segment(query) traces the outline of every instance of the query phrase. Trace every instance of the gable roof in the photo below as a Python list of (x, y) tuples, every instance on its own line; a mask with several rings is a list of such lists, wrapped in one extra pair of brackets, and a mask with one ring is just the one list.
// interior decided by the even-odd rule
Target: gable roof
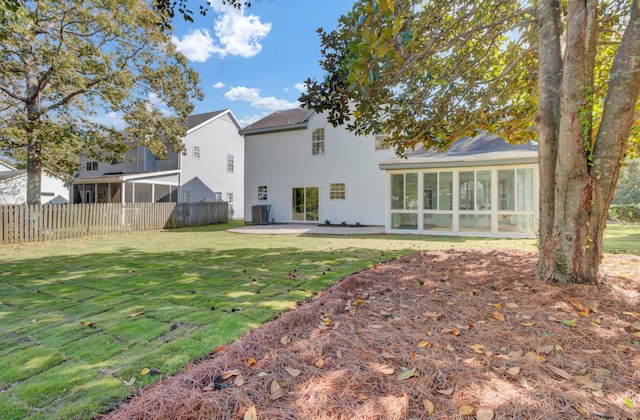
[(253, 135), (272, 132), (276, 132), (307, 128), (309, 118), (313, 111), (305, 108), (297, 108), (281, 111), (277, 111), (248, 126), (240, 131), (240, 135)]
[(199, 114), (196, 114), (188, 116), (186, 121), (187, 127), (187, 134), (188, 134), (196, 130), (214, 120), (221, 117), (226, 114), (230, 116), (232, 121), (240, 130), (241, 126), (238, 120), (231, 110), (229, 109), (222, 110)]
[(537, 150), (537, 143), (531, 142), (512, 145), (501, 138), (492, 134), (483, 133), (473, 137), (467, 137), (457, 140), (444, 152), (434, 149), (427, 150), (420, 148), (408, 154), (406, 158), (394, 157), (379, 164), (380, 169), (436, 168), (441, 167), (488, 165), (499, 165), (519, 163), (537, 163), (538, 159)]
[(4, 182), (7, 181), (24, 176), (26, 176), (27, 172), (26, 169), (20, 169), (18, 170), (14, 170), (4, 171), (0, 172), (0, 182)]

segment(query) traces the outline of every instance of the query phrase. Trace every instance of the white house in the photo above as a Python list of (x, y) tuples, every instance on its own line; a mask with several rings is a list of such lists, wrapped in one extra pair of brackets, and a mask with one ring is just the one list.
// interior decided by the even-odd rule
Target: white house
[(295, 109), (273, 113), (240, 131), (245, 137), (245, 222), (253, 221), (252, 206), (270, 206), (268, 221), (277, 223), (302, 222), (341, 224), (383, 225), (385, 218), (385, 173), (378, 168), (379, 163), (396, 155), (384, 142), (385, 136), (360, 137), (354, 135), (343, 127), (333, 127), (324, 116), (304, 109)]
[(94, 160), (86, 152), (80, 155), (80, 170), (73, 180), (72, 199), (74, 203), (101, 202), (202, 202), (227, 201), (230, 206), (229, 218), (243, 218), (244, 204), (244, 139), (237, 133), (241, 127), (236, 117), (230, 109), (189, 116), (187, 120), (187, 133), (183, 140), (185, 151), (178, 154), (169, 149), (163, 159), (154, 155), (144, 146), (132, 145), (123, 160), (107, 162)]
[[(457, 141), (444, 153), (419, 149), (400, 159), (384, 142), (385, 135), (366, 137), (353, 135), (343, 127), (333, 127), (324, 116), (304, 109), (275, 112), (240, 131), (245, 137), (245, 222), (250, 223), (315, 223), (379, 225), (391, 233), (437, 234), (504, 237), (535, 237), (538, 214), (538, 181), (537, 148), (535, 144), (510, 145), (498, 137), (485, 134)], [(263, 217), (265, 209), (269, 211), (267, 221)]]
[[(18, 170), (6, 162), (0, 161), (0, 204), (22, 204), (26, 203), (27, 193), (27, 171), (23, 169)], [(50, 174), (46, 170), (42, 172), (41, 181), (41, 195), (40, 202), (43, 204), (61, 204), (68, 203), (69, 190), (64, 181)]]

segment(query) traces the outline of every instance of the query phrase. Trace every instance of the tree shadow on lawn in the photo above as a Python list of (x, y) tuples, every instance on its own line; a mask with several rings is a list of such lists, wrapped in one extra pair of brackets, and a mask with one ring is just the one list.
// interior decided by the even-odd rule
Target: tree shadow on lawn
[[(15, 260), (0, 273), (0, 363), (8, 367), (0, 371), (0, 418), (55, 418), (90, 417), (113, 406), (136, 389), (183, 369), (194, 360), (212, 353), (217, 346), (228, 344), (238, 337), (335, 283), (348, 274), (362, 270), (373, 264), (400, 254), (375, 250), (302, 251), (296, 248), (240, 249), (220, 251), (201, 249), (178, 252), (143, 253), (131, 248), (123, 248), (116, 252)], [(141, 375), (142, 368), (153, 368), (153, 374)]]
[(609, 284), (600, 289), (582, 285), (557, 286), (536, 280), (537, 252), (507, 251), (450, 250), (418, 252), (350, 276), (317, 298), (244, 335), (225, 350), (175, 376), (144, 390), (105, 419), (183, 418), (237, 419), (254, 406), (259, 419), (367, 419), (462, 418), (466, 415), (491, 412), (491, 418), (568, 419), (577, 418), (636, 418), (640, 415), (637, 370), (640, 366), (638, 327), (639, 278), (620, 275), (616, 268), (624, 261), (619, 256), (607, 257)]

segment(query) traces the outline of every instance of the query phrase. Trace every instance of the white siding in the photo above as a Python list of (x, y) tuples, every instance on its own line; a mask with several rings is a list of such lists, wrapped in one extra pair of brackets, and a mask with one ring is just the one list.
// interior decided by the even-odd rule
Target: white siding
[[(375, 150), (374, 137), (358, 137), (341, 127), (334, 128), (322, 115), (312, 114), (307, 129), (246, 136), (245, 221), (251, 222), (251, 206), (266, 204), (271, 205), (270, 219), (275, 222), (290, 222), (292, 218), (292, 187), (319, 187), (319, 224), (324, 222), (372, 225), (385, 225), (385, 173), (377, 167), (379, 163), (395, 155), (392, 150)], [(322, 127), (325, 131), (324, 155), (312, 155), (312, 131)], [(330, 183), (345, 183), (346, 200), (330, 200), (329, 195)], [(258, 186), (268, 186), (268, 197), (267, 201), (258, 200)]]
[[(216, 200), (214, 193), (220, 193), (221, 200), (226, 200), (227, 194), (232, 193), (234, 197), (233, 213), (228, 214), (230, 218), (242, 219), (244, 215), (244, 138), (238, 134), (238, 127), (228, 113), (221, 116), (189, 133), (184, 140), (186, 155), (180, 155), (180, 164), (182, 171), (182, 188), (191, 189), (191, 198), (193, 202), (199, 202), (204, 200), (208, 202)], [(234, 172), (227, 172), (227, 154), (234, 154)], [(200, 159), (193, 158), (193, 145), (199, 146)]]

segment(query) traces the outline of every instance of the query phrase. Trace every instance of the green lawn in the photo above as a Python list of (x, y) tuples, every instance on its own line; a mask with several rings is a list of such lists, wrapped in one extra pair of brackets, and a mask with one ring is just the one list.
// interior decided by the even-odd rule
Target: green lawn
[[(415, 250), (472, 247), (512, 247), (534, 250), (534, 240), (502, 240), (393, 235), (345, 236), (271, 236), (231, 234), (225, 231), (229, 224), (189, 229), (106, 236), (18, 246), (0, 246), (0, 419), (26, 418), (45, 419), (90, 418), (113, 407), (140, 387), (185, 368), (187, 364), (212, 352), (217, 346), (227, 344), (248, 331), (356, 271)], [(615, 227), (609, 229), (614, 249), (639, 253), (640, 227)], [(153, 368), (163, 373), (156, 375), (141, 375), (142, 368)], [(123, 383), (134, 378), (133, 387)]]

